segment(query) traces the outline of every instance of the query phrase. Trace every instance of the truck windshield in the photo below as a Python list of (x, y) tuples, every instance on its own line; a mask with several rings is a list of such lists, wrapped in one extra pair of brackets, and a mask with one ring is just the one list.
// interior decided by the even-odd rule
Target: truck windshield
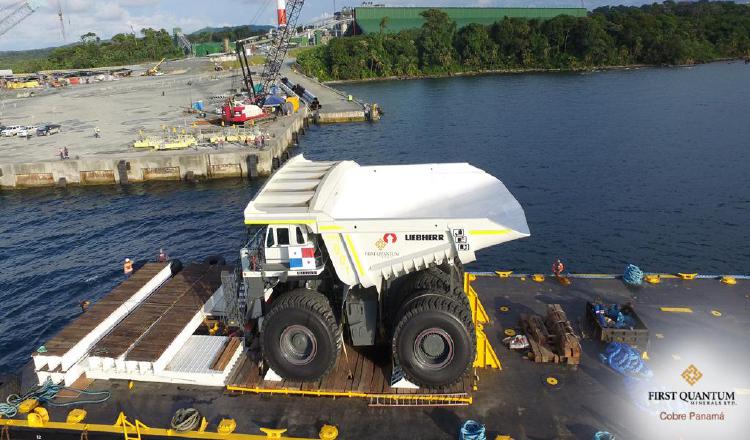
[(290, 244), (289, 235), (289, 229), (287, 228), (277, 228), (277, 235), (278, 245), (288, 245)]

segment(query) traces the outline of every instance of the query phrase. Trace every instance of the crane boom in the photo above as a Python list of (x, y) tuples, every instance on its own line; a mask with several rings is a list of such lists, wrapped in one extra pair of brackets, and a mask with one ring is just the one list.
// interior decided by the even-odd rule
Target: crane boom
[(18, 24), (29, 16), (43, 4), (43, 0), (27, 0), (14, 5), (9, 8), (11, 12), (8, 14), (0, 17), (0, 36), (2, 36)]
[(261, 76), (262, 91), (267, 93), (271, 85), (277, 80), (284, 59), (286, 55), (290, 37), (295, 30), (297, 21), (302, 8), (304, 4), (304, 0), (288, 0), (286, 3), (286, 12), (285, 23), (282, 24), (281, 15), (279, 12), (280, 26), (271, 42)]

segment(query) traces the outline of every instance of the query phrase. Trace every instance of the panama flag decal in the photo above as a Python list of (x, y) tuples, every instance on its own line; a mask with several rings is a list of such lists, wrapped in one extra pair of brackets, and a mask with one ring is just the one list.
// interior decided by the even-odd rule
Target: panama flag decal
[(316, 269), (314, 252), (316, 250), (312, 247), (289, 247), (289, 265), (290, 269)]

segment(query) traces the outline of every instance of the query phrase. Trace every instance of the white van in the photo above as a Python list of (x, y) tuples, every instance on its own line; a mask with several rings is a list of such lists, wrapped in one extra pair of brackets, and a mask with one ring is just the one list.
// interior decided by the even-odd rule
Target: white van
[(0, 133), (2, 136), (9, 137), (17, 135), (21, 130), (25, 128), (24, 126), (16, 125), (12, 126), (9, 126), (4, 129)]
[(20, 137), (29, 137), (35, 134), (38, 127), (34, 126), (25, 126), (27, 127), (23, 127), (18, 131), (17, 136)]

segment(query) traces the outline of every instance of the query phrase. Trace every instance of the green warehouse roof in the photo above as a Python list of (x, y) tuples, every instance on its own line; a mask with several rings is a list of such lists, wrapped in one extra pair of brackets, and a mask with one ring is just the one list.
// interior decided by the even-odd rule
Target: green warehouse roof
[[(444, 8), (436, 8), (448, 14), (451, 19), (456, 22), (458, 28), (474, 23), (489, 25), (506, 17), (549, 19), (559, 15), (569, 15), (577, 17), (585, 17), (588, 11), (584, 8), (474, 8), (446, 7)], [(355, 7), (355, 21), (363, 33), (376, 33), (380, 31), (380, 24), (383, 17), (388, 17), (388, 23), (384, 31), (392, 33), (402, 30), (421, 27), (424, 21), (419, 14), (431, 8), (407, 7)]]

